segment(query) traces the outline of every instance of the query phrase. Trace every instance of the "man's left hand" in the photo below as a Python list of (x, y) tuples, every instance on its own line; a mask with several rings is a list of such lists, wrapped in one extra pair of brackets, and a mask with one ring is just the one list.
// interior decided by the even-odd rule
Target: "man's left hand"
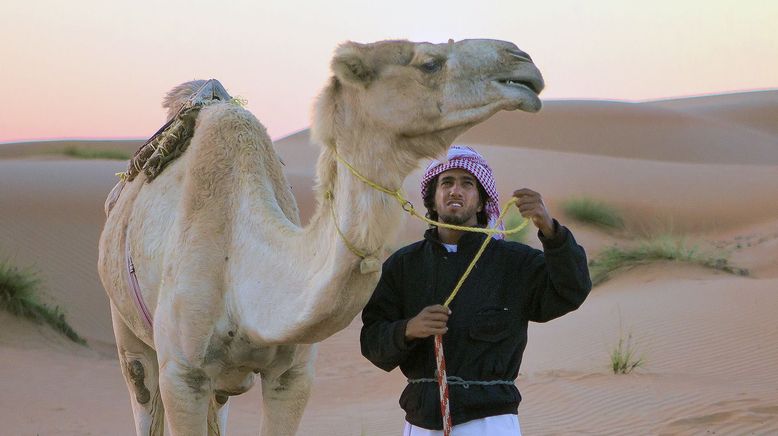
[(541, 231), (546, 238), (551, 238), (555, 236), (553, 220), (547, 210), (540, 194), (527, 188), (516, 190), (512, 195), (518, 199), (516, 205), (523, 217), (531, 220), (536, 227)]

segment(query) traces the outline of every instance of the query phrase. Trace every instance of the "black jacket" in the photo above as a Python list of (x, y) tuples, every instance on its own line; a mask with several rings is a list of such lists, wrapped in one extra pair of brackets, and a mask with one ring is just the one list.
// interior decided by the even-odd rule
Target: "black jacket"
[[(556, 235), (550, 241), (537, 232), (544, 247), (543, 252), (523, 244), (499, 240), (492, 240), (450, 306), (452, 312), (447, 325), (449, 330), (443, 337), (447, 374), (471, 381), (513, 380), (517, 378), (527, 339), (528, 321), (545, 322), (579, 308), (591, 288), (585, 252), (576, 242), (571, 232), (555, 221)], [(436, 230), (428, 230), (423, 240), (400, 249), (385, 262), (380, 280), (362, 315), (363, 325), (360, 338), (362, 354), (379, 368), (390, 371), (399, 365), (407, 379), (435, 378), (436, 369), (432, 337), (406, 343), (404, 335), (407, 321), (427, 306), (444, 303), (483, 241), (484, 234), (466, 233), (460, 238), (457, 253), (448, 253), (438, 240)], [(449, 385), (451, 414), (454, 425), (480, 418), (509, 413), (516, 414), (521, 397), (514, 383), (491, 385)], [(437, 383), (408, 383), (400, 398), (400, 406), (406, 411), (406, 420), (418, 427), (441, 430), (442, 424)]]

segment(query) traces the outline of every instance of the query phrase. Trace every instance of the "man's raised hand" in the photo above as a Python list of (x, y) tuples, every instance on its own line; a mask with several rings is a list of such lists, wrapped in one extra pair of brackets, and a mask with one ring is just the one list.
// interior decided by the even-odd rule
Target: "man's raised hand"
[(512, 195), (518, 199), (516, 205), (519, 210), (522, 217), (532, 220), (533, 224), (542, 231), (543, 235), (547, 238), (552, 238), (555, 234), (553, 220), (547, 210), (540, 194), (527, 188), (516, 190)]

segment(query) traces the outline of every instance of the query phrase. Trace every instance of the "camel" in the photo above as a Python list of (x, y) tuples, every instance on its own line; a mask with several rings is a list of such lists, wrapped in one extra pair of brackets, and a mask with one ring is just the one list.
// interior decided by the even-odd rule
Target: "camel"
[[(137, 435), (162, 435), (166, 425), (172, 435), (224, 434), (229, 397), (249, 391), (259, 373), (262, 391), (262, 436), (294, 435), (311, 390), (316, 343), (345, 328), (365, 305), (381, 274), (376, 264), (401, 223), (402, 210), (389, 196), (373, 189), (355, 177), (336, 159), (336, 154), (374, 182), (394, 191), (421, 161), (443, 154), (459, 134), (502, 110), (539, 111), (543, 78), (529, 56), (512, 43), (494, 40), (450, 40), (443, 44), (385, 41), (368, 44), (345, 42), (337, 48), (331, 63), (332, 76), (315, 102), (311, 131), (313, 140), (321, 145), (316, 171), (317, 209), (307, 226), (301, 227), (297, 205), (267, 131), (252, 114), (238, 105), (219, 102), (203, 107), (196, 118), (193, 135), (186, 151), (150, 182), (143, 172), (126, 184), (108, 216), (99, 243), (98, 271), (111, 303), (111, 311), (121, 369), (128, 386)], [(153, 319), (153, 330), (148, 328), (131, 295), (126, 264), (130, 252), (142, 297)], [(169, 120), (203, 81), (180, 84), (165, 99)], [(350, 250), (347, 243), (365, 253), (361, 259)]]

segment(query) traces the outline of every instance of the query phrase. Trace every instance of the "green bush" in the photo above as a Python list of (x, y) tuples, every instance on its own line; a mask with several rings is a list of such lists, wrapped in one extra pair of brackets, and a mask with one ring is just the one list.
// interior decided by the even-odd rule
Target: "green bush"
[(696, 247), (687, 247), (685, 239), (669, 235), (663, 235), (654, 238), (642, 241), (638, 246), (631, 248), (608, 247), (597, 258), (590, 261), (589, 265), (593, 285), (597, 285), (608, 279), (613, 272), (619, 269), (659, 261), (674, 261), (691, 263), (739, 275), (747, 276), (749, 270), (731, 266), (723, 255), (715, 253), (700, 253)]
[(4, 309), (14, 315), (26, 318), (35, 322), (47, 324), (73, 341), (82, 345), (86, 345), (86, 340), (79, 336), (67, 322), (64, 315), (58, 307), (52, 308), (39, 302), (36, 293), (41, 281), (33, 271), (22, 271), (15, 267), (10, 266), (7, 262), (0, 261), (0, 309)]
[(636, 352), (635, 347), (632, 341), (632, 336), (630, 333), (625, 339), (623, 335), (619, 338), (617, 346), (612, 350), (610, 356), (611, 364), (611, 368), (614, 374), (628, 374), (645, 363), (644, 359), (641, 357), (636, 357)]
[(604, 203), (585, 197), (566, 200), (562, 206), (565, 214), (571, 218), (581, 222), (592, 224), (607, 229), (620, 229), (624, 227), (623, 219), (618, 211), (614, 208)]
[(123, 160), (129, 160), (131, 156), (129, 153), (121, 150), (107, 150), (97, 149), (81, 148), (73, 146), (63, 148), (62, 153), (68, 156), (83, 159), (100, 159)]

